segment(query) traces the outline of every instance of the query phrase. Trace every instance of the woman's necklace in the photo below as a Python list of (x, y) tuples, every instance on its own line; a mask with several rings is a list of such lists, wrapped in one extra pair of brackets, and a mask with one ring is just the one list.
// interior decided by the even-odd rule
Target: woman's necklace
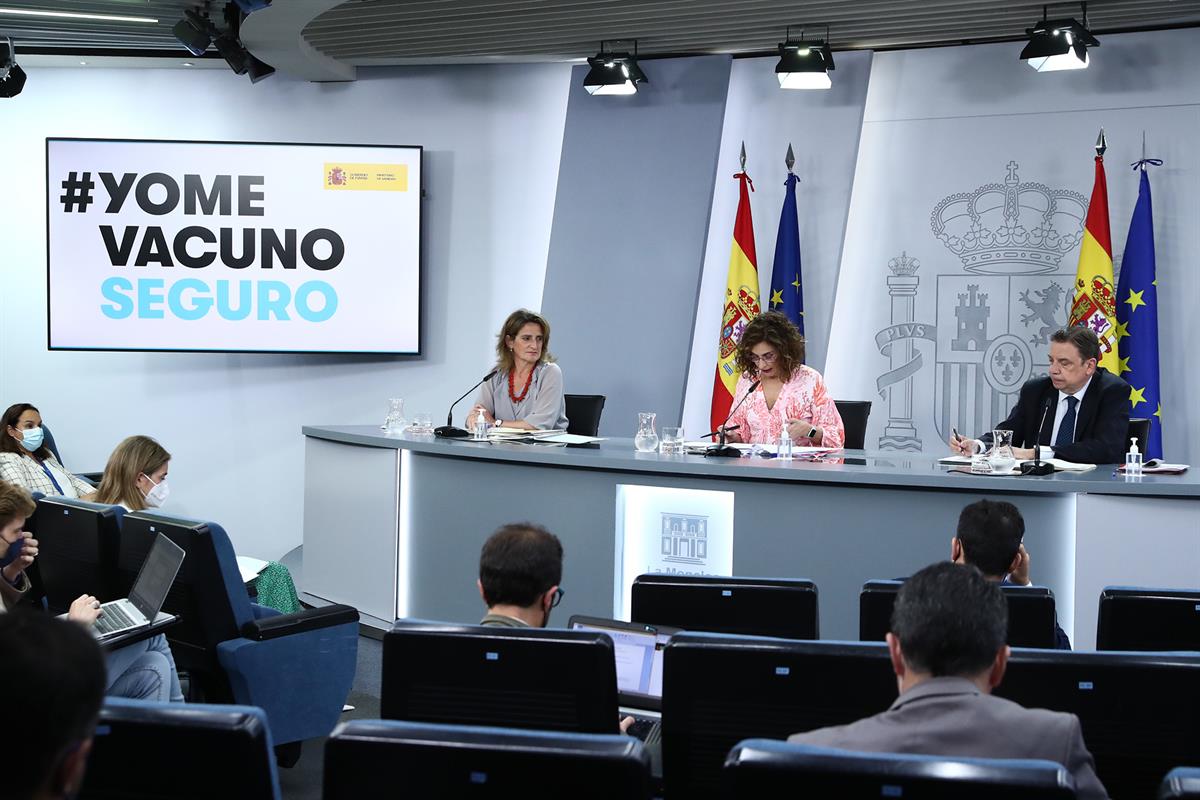
[(510, 400), (515, 404), (519, 403), (524, 400), (528, 393), (531, 384), (533, 369), (531, 368), (524, 383), (524, 387), (520, 395), (518, 396), (515, 389), (515, 371), (510, 371), (508, 378), (508, 387)]

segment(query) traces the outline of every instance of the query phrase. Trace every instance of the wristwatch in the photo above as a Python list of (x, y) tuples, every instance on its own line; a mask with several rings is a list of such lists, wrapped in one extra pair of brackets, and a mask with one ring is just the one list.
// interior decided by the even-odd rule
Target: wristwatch
[(503, 421), (497, 418), (496, 420), (495, 418), (495, 426), (498, 427), (503, 427)]
[(806, 436), (808, 438), (814, 438), (818, 430), (816, 426), (812, 426)]

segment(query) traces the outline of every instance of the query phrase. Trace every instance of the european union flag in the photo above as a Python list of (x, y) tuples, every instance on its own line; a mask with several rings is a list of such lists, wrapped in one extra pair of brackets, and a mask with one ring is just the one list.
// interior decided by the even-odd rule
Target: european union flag
[(1158, 338), (1156, 272), (1150, 184), (1145, 169), (1146, 164), (1162, 164), (1157, 159), (1143, 160), (1133, 165), (1141, 170), (1139, 191), (1126, 242), (1117, 289), (1117, 327), (1115, 335), (1119, 343), (1119, 373), (1131, 386), (1131, 418), (1150, 418), (1149, 441), (1138, 446), (1146, 459), (1163, 457), (1162, 444)]
[(789, 172), (786, 183), (786, 191), (778, 230), (770, 288), (769, 310), (783, 313), (804, 333), (803, 295), (801, 281), (801, 259), (795, 186), (798, 180), (795, 174)]

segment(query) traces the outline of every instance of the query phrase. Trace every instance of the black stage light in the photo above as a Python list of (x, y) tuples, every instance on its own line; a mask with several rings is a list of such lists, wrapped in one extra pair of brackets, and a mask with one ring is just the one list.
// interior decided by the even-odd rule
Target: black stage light
[(15, 97), (23, 90), (27, 76), (23, 69), (16, 63), (15, 54), (15, 48), (11, 38), (0, 39), (0, 98), (8, 98)]
[(249, 54), (236, 38), (229, 34), (225, 33), (216, 37), (213, 43), (219, 53), (226, 61), (235, 74), (242, 75), (246, 74), (248, 70), (248, 62)]
[(186, 9), (185, 18), (174, 25), (172, 30), (175, 37), (188, 51), (197, 56), (203, 55), (212, 42), (211, 23), (192, 9)]
[(248, 74), (252, 83), (256, 83), (275, 73), (275, 69), (251, 54), (247, 53), (247, 58), (246, 65)]
[(627, 95), (636, 93), (638, 83), (648, 83), (648, 79), (637, 63), (637, 41), (633, 39), (634, 49), (633, 54), (606, 50), (602, 40), (600, 53), (593, 58), (588, 58), (587, 62), (591, 68), (585, 78), (584, 89), (593, 95)]
[(835, 68), (831, 50), (828, 44), (828, 31), (825, 40), (806, 40), (802, 31), (800, 41), (791, 40), (789, 27), (786, 34), (786, 41), (778, 45), (780, 60), (774, 69), (781, 89), (818, 90), (831, 88), (831, 78), (827, 73)]
[(1026, 31), (1029, 41), (1019, 57), (1037, 71), (1042, 72), (1075, 69), (1085, 69), (1089, 64), (1087, 48), (1099, 46), (1099, 42), (1087, 27), (1086, 1), (1081, 6), (1084, 19), (1082, 23), (1073, 18), (1056, 20), (1047, 20), (1047, 7), (1043, 5), (1043, 18)]

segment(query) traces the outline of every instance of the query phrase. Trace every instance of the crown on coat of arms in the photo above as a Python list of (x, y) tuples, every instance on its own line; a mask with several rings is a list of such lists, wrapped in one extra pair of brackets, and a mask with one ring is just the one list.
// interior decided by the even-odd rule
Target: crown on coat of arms
[(1019, 166), (1014, 160), (1007, 164), (1008, 173), (1004, 182), (984, 184), (971, 193), (957, 193), (941, 200), (931, 214), (932, 230), (948, 249), (960, 258), (966, 271), (974, 273), (1007, 274), (1036, 274), (1054, 272), (1062, 257), (1079, 245), (1087, 209), (1087, 200), (1081, 193), (1065, 189), (1052, 189), (1041, 183), (1021, 182), (1016, 174)]
[(897, 276), (912, 276), (917, 272), (920, 266), (920, 261), (912, 257), (908, 257), (906, 251), (902, 251), (901, 256), (890, 259), (888, 263), (888, 267), (893, 274)]

